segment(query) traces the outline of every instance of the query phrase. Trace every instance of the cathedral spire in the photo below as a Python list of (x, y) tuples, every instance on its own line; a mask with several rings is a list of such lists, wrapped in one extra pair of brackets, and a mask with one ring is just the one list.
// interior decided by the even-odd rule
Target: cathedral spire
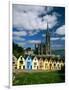
[(48, 22), (47, 20), (47, 33), (49, 33), (49, 29)]
[(50, 35), (49, 30), (48, 23), (47, 21), (47, 25), (46, 36), (46, 54), (50, 54), (51, 53), (50, 48)]

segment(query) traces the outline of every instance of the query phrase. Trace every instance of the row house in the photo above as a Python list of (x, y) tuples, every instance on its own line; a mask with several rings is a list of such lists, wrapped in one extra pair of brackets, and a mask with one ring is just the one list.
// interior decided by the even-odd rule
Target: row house
[(17, 69), (25, 69), (25, 59), (21, 56), (20, 56), (17, 61)]
[(17, 59), (13, 54), (12, 61), (12, 68), (13, 70), (17, 69)]
[(28, 56), (24, 58), (21, 56), (17, 59), (19, 60), (16, 59), (15, 61), (17, 61), (17, 63), (15, 66), (17, 69), (21, 69), (30, 70), (61, 70), (62, 66), (64, 66), (64, 62), (62, 60), (58, 61), (60, 60), (55, 61), (57, 60), (52, 60), (52, 58), (49, 59), (41, 57), (38, 57), (34, 56), (36, 57)]

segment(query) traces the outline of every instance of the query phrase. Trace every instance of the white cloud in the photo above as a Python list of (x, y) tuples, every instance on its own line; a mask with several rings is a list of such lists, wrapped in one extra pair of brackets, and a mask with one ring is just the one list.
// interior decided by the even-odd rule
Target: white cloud
[[(51, 28), (57, 24), (57, 17), (56, 17), (56, 14), (52, 14), (52, 15), (47, 15), (42, 18), (44, 19), (46, 27), (47, 26), (46, 24), (47, 21), (49, 25), (48, 24), (49, 28)], [(47, 27), (46, 28), (47, 28)]]
[(63, 48), (63, 45), (61, 44), (52, 44), (51, 46), (54, 50), (54, 48), (57, 49)]
[(25, 35), (31, 36), (35, 35), (40, 31), (38, 30), (27, 30), (23, 31), (22, 30), (18, 31), (14, 31), (13, 34), (15, 36), (27, 36)]
[(14, 30), (13, 35), (18, 36), (26, 36), (27, 34), (27, 32), (25, 31), (18, 31), (20, 32), (15, 31)]
[[(34, 30), (38, 29), (36, 30), (41, 29), (46, 29), (47, 27), (47, 20), (49, 23), (49, 28), (51, 28), (56, 25), (54, 24), (57, 24), (57, 15), (56, 14), (48, 15), (47, 15), (42, 18), (43, 17), (39, 18), (41, 17), (37, 16), (43, 13), (45, 13), (45, 14), (53, 10), (53, 8), (51, 7), (46, 7), (46, 9), (45, 11), (45, 7), (39, 6), (30, 6), (26, 5), (28, 6), (24, 5), (13, 5), (13, 26), (17, 28), (17, 29), (24, 30), (22, 29), (29, 30)], [(42, 20), (43, 18), (43, 22)]]
[(63, 25), (57, 29), (55, 33), (59, 35), (65, 35), (65, 25)]
[(61, 39), (57, 37), (52, 37), (51, 40), (53, 41)]
[(25, 41), (25, 39), (18, 36), (13, 36), (13, 40), (16, 41), (21, 41), (19, 42)]
[[(20, 13), (25, 12), (25, 13), (28, 12), (32, 12), (37, 14), (38, 15), (44, 13), (48, 13), (53, 10), (53, 7), (47, 7), (36, 5), (28, 5), (16, 4), (18, 5), (14, 4), (13, 5), (13, 9)], [(46, 10), (45, 11), (45, 9), (46, 9)], [(33, 12), (33, 10), (34, 10), (34, 11)]]
[(35, 30), (28, 30), (27, 32), (29, 36), (37, 35), (36, 34), (40, 31), (37, 30), (33, 31)]
[(35, 43), (41, 43), (41, 40), (29, 40), (28, 43), (34, 44)]
[(51, 41), (60, 40), (65, 40), (65, 37), (51, 37)]

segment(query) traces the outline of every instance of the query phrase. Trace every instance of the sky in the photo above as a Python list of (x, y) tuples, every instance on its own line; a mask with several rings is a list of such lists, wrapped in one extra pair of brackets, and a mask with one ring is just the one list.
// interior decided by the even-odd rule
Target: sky
[(45, 35), (47, 28), (47, 22), (48, 24), (49, 32), (50, 32), (51, 48), (54, 49), (63, 49), (65, 46), (65, 8), (63, 7), (57, 7), (47, 6), (31, 5), (15, 4), (13, 4), (12, 7), (12, 21), (13, 37), (13, 42), (24, 48), (28, 48), (29, 47), (33, 48), (35, 47), (34, 44), (36, 43), (40, 43), (45, 41)]

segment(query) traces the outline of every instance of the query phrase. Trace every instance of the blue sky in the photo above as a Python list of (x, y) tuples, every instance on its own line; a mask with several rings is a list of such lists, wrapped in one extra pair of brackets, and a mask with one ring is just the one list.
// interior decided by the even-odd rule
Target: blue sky
[(13, 4), (13, 8), (12, 10), (13, 14), (12, 12), (13, 24), (12, 23), (13, 27), (13, 41), (20, 46), (24, 48), (25, 48), (29, 47), (34, 48), (34, 44), (37, 43), (39, 43), (44, 42), (45, 38), (45, 34), (47, 29), (47, 21), (48, 23), (49, 31), (51, 35), (51, 45), (52, 49), (61, 49), (65, 47), (65, 8), (63, 7), (57, 7), (45, 6), (27, 5), (17, 4)]

